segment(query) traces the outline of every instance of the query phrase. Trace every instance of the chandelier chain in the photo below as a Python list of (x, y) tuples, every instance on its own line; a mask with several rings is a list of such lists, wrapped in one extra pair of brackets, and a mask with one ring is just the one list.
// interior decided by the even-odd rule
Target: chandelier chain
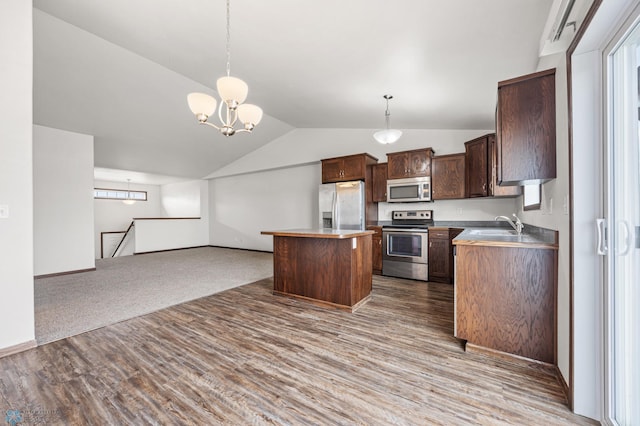
[(227, 0), (226, 3), (226, 53), (227, 56), (226, 69), (227, 76), (230, 76), (230, 60), (231, 56), (230, 49), (231, 36), (230, 27), (230, 0)]

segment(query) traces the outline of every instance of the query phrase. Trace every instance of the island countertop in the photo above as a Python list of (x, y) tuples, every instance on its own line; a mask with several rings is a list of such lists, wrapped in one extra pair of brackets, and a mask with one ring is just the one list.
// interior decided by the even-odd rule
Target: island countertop
[(263, 235), (268, 235), (290, 237), (315, 238), (325, 238), (344, 239), (358, 237), (368, 235), (373, 235), (375, 231), (363, 230), (335, 229), (318, 228), (311, 228), (307, 229), (293, 229), (287, 230), (265, 231), (260, 232)]

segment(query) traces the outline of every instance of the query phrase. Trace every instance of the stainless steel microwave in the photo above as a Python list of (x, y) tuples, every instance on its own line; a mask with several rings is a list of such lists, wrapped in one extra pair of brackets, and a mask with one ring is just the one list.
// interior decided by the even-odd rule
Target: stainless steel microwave
[(431, 182), (430, 177), (415, 177), (417, 178), (394, 179), (387, 180), (387, 202), (427, 202), (431, 201)]

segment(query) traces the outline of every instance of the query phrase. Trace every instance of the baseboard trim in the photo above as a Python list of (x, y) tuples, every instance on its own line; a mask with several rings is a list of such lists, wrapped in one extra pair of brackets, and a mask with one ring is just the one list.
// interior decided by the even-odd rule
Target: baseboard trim
[(34, 275), (34, 279), (48, 278), (67, 275), (80, 273), (89, 272), (95, 271), (97, 269), (94, 267), (92, 268), (84, 269), (68, 271), (56, 273), (39, 275), (35, 276)]
[(537, 368), (541, 368), (555, 374), (559, 371), (556, 365), (549, 363), (501, 351), (477, 345), (467, 342), (465, 346), (465, 352), (474, 353), (500, 358), (506, 361), (513, 362), (523, 365), (532, 366)]
[(0, 358), (8, 356), (21, 352), (37, 347), (37, 343), (36, 340), (32, 340), (25, 342), (5, 348), (0, 349)]
[(135, 252), (134, 255), (140, 255), (158, 253), (185, 250), (198, 248), (209, 247), (208, 245), (203, 245), (201, 246), (196, 246), (179, 248), (169, 249), (151, 251), (139, 252)]
[(209, 245), (209, 247), (218, 248), (247, 251), (254, 252), (264, 253), (268, 253), (272, 254), (274, 252), (272, 251), (264, 250), (250, 249), (234, 247), (223, 246), (213, 245)]
[(568, 403), (570, 400), (570, 389), (561, 372), (558, 366), (555, 366), (555, 367), (557, 378), (562, 388)]

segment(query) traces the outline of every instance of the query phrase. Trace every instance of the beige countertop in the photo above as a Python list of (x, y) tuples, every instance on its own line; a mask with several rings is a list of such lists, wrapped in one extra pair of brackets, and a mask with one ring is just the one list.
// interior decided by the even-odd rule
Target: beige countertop
[(365, 230), (332, 229), (318, 228), (313, 228), (309, 229), (295, 229), (287, 230), (265, 231), (260, 232), (263, 235), (268, 235), (290, 237), (315, 238), (327, 238), (342, 239), (351, 238), (369, 235), (373, 235), (375, 231)]
[(540, 248), (553, 249), (558, 250), (558, 238), (557, 231), (547, 230), (540, 228), (533, 229), (531, 232), (527, 232), (527, 227), (522, 234), (517, 235), (516, 232), (508, 228), (488, 228), (467, 228), (455, 238), (453, 240), (453, 244), (458, 245), (475, 245), (505, 247)]

